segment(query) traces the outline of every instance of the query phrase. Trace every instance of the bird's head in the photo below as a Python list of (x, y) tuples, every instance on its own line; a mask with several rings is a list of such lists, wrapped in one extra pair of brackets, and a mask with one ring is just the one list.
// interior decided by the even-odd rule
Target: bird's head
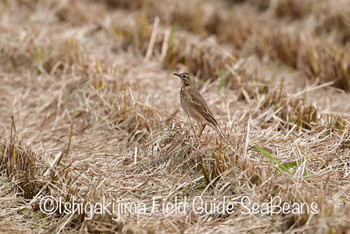
[(173, 75), (178, 76), (182, 80), (184, 85), (187, 86), (195, 85), (195, 78), (192, 74), (186, 73), (173, 73)]

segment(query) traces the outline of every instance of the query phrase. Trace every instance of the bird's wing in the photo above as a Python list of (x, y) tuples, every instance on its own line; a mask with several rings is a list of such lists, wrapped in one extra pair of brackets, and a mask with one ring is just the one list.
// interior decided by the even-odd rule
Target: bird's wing
[(188, 100), (188, 104), (192, 107), (189, 109), (195, 110), (200, 113), (207, 122), (216, 130), (217, 130), (222, 137), (225, 138), (225, 136), (219, 125), (215, 119), (206, 102), (203, 98), (202, 96), (197, 89), (190, 89), (188, 93), (189, 95)]
[(206, 102), (203, 98), (201, 94), (199, 93), (197, 89), (190, 89), (188, 93), (189, 93), (189, 105), (194, 109), (201, 113), (204, 118), (211, 124), (216, 127), (219, 126), (213, 115), (208, 106)]

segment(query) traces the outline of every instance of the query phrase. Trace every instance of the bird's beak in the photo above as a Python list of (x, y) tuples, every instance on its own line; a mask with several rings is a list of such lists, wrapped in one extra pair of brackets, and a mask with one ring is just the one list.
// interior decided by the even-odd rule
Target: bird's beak
[(173, 75), (178, 76), (180, 78), (181, 78), (180, 74), (176, 73), (173, 73)]

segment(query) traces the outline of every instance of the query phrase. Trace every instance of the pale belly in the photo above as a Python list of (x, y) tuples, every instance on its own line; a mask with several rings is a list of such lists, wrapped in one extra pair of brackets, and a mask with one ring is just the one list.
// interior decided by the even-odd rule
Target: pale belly
[(189, 116), (202, 123), (206, 123), (207, 122), (203, 116), (197, 111), (192, 108), (189, 108), (190, 105), (189, 104), (183, 97), (183, 91), (181, 88), (180, 93), (180, 102), (182, 107), (186, 114), (189, 114)]

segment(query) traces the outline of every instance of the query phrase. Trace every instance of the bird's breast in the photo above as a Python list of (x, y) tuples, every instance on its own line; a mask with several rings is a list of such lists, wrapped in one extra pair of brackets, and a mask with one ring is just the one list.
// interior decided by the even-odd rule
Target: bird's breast
[(184, 99), (185, 91), (185, 87), (183, 86), (180, 90), (180, 102), (183, 109), (183, 111), (184, 109), (186, 113), (185, 101)]

